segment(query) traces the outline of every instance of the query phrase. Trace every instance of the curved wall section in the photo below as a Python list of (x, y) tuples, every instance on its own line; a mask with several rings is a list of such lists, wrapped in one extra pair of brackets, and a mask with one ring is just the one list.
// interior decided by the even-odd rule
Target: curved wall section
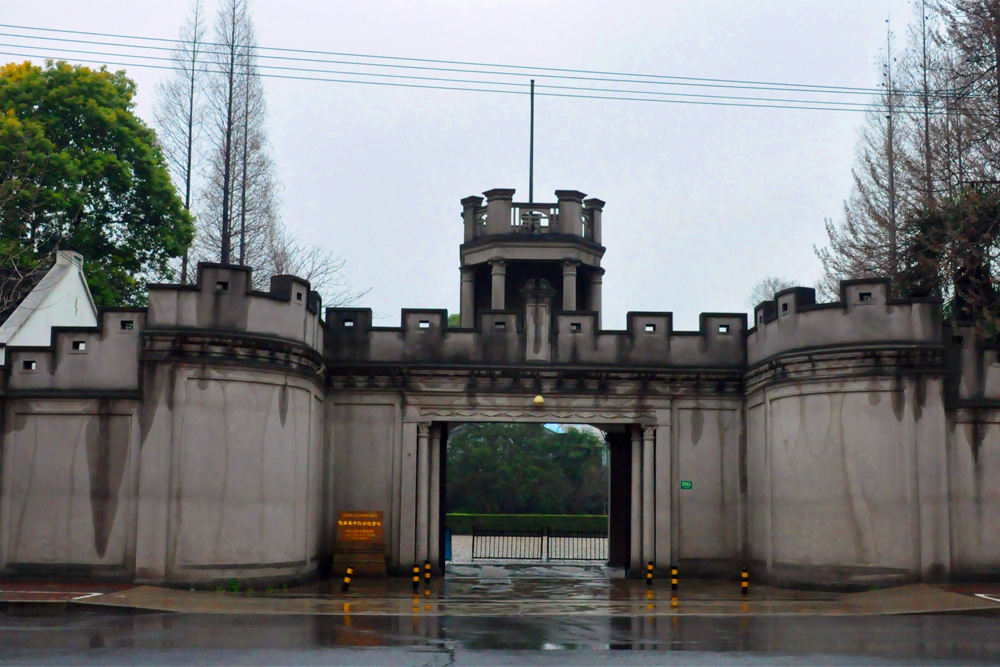
[(285, 375), (186, 367), (177, 373), (179, 400), (172, 409), (179, 411), (180, 433), (174, 444), (173, 487), (169, 543), (175, 545), (168, 564), (167, 579), (174, 581), (205, 581), (228, 578), (281, 577), (305, 574), (317, 569), (320, 489), (322, 396), (311, 383)]
[[(760, 322), (748, 338), (748, 358), (754, 361), (747, 372), (747, 451), (749, 552), (755, 568), (776, 584), (855, 587), (943, 578), (950, 567), (944, 401), (944, 354), (939, 331), (924, 325), (937, 319), (933, 304), (885, 303), (881, 281), (867, 284), (855, 281), (841, 289), (847, 294), (873, 295), (874, 305), (826, 304), (820, 309), (801, 308), (806, 289), (781, 292), (771, 307), (780, 314)], [(802, 335), (836, 325), (838, 330), (863, 332), (856, 341), (848, 334), (826, 347), (820, 335)], [(792, 299), (785, 315), (781, 315), (782, 298)], [(880, 328), (872, 321), (876, 314), (885, 322)]]

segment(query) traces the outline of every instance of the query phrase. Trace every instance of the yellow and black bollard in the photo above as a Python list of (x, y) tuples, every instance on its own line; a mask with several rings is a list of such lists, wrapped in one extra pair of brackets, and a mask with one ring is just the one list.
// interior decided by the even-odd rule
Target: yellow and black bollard
[(748, 596), (749, 592), (749, 573), (747, 567), (743, 567), (741, 575), (741, 594), (744, 596)]
[(432, 572), (431, 571), (431, 564), (429, 560), (425, 560), (424, 569), (424, 573), (425, 585), (430, 586)]
[(678, 569), (676, 565), (671, 565), (671, 590), (675, 593), (678, 589)]
[(342, 587), (342, 592), (346, 593), (348, 591), (353, 573), (353, 565), (348, 565), (344, 579)]
[(646, 582), (647, 586), (652, 586), (653, 577), (654, 563), (651, 561), (647, 563)]
[(419, 586), (420, 574), (420, 570), (419, 565), (415, 564), (414, 563), (412, 573), (412, 586), (414, 591), (418, 590)]

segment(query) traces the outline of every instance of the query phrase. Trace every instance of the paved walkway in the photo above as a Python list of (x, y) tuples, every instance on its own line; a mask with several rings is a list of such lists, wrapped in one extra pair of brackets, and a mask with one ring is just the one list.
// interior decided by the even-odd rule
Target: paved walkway
[(765, 616), (804, 615), (833, 616), (971, 612), (1000, 614), (1000, 586), (982, 586), (966, 590), (920, 584), (849, 594), (797, 591), (754, 585), (746, 598), (740, 595), (738, 582), (683, 580), (675, 599), (668, 582), (659, 579), (651, 588), (641, 581), (611, 578), (602, 567), (578, 568), (543, 566), (522, 567), (492, 565), (468, 567), (415, 592), (407, 579), (355, 580), (346, 594), (340, 591), (340, 582), (324, 582), (303, 588), (275, 591), (231, 593), (181, 590), (168, 588), (81, 583), (52, 583), (0, 582), (0, 603), (56, 603), (97, 607), (193, 613), (412, 616), (670, 616), (674, 615)]

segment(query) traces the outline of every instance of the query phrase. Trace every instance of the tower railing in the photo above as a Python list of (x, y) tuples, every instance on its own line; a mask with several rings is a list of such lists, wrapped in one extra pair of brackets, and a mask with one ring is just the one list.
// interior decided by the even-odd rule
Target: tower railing
[[(504, 226), (504, 233), (536, 235), (560, 233), (566, 233), (560, 217), (560, 206), (556, 203), (537, 203), (515, 202), (510, 204), (510, 217), (508, 225)], [(488, 214), (488, 206), (481, 206), (475, 210), (476, 225), (475, 230), (475, 237), (485, 236), (489, 234), (487, 222)], [(594, 228), (592, 212), (586, 209), (582, 212), (581, 221), (582, 237), (592, 241)]]

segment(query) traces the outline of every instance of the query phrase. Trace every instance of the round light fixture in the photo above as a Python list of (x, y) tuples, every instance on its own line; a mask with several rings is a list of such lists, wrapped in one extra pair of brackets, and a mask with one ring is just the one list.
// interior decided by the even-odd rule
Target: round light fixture
[(536, 395), (533, 400), (534, 405), (543, 405), (545, 401), (544, 397), (541, 395)]

